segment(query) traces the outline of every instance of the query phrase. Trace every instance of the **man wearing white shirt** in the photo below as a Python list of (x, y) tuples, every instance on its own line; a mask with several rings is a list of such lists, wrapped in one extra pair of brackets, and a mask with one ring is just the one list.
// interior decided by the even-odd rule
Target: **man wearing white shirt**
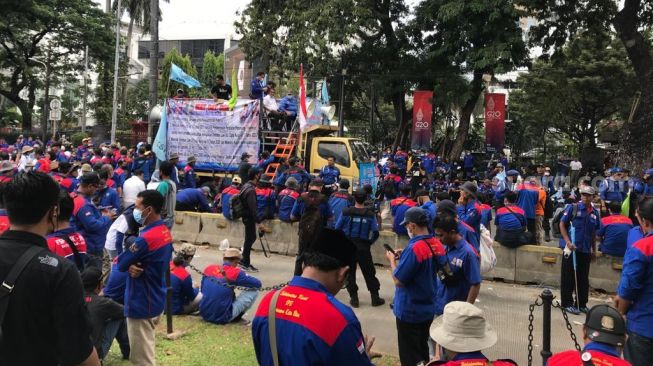
[(146, 190), (146, 188), (143, 177), (144, 176), (143, 171), (139, 169), (135, 169), (132, 176), (124, 182), (123, 187), (123, 207), (127, 207), (134, 204), (136, 200), (138, 193)]
[(271, 120), (273, 130), (281, 130), (284, 125), (286, 120), (288, 117), (286, 113), (279, 111), (277, 100), (275, 98), (275, 89), (269, 88), (267, 94), (263, 99), (263, 103), (265, 111)]
[(578, 180), (580, 176), (580, 172), (582, 168), (582, 164), (577, 157), (573, 159), (570, 164), (571, 176), (571, 183), (570, 187), (576, 187), (578, 184)]

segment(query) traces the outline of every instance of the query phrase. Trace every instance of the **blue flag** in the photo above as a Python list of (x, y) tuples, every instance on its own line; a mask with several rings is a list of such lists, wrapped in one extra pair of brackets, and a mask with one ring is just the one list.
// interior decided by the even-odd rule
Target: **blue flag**
[(329, 104), (329, 97), (327, 89), (326, 77), (322, 83), (321, 94), (322, 104), (327, 105)]
[(191, 88), (197, 88), (201, 87), (200, 82), (187, 74), (179, 67), (173, 63), (171, 66), (170, 74), (169, 78), (180, 83), (185, 85)]
[(152, 150), (155, 154), (158, 160), (165, 161), (167, 160), (166, 156), (167, 148), (167, 101), (165, 101), (161, 112), (161, 119), (159, 128), (156, 136), (152, 146)]

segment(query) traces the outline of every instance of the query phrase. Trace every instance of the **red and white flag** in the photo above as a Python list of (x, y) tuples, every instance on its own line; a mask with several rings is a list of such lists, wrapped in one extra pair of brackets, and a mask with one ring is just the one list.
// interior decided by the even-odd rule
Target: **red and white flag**
[(299, 112), (298, 114), (300, 131), (304, 129), (307, 124), (307, 116), (306, 95), (306, 91), (303, 73), (303, 64), (300, 64), (299, 88)]

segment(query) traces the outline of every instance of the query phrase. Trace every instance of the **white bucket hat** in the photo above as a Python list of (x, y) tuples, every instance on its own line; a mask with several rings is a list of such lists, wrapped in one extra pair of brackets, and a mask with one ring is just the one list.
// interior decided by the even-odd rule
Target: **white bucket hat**
[(430, 329), (430, 335), (432, 339), (446, 349), (455, 352), (462, 353), (479, 351), (493, 346), (497, 341), (497, 334), (486, 321), (482, 310), (473, 305), (466, 302), (455, 301), (450, 303), (445, 306), (443, 315), (435, 319)]

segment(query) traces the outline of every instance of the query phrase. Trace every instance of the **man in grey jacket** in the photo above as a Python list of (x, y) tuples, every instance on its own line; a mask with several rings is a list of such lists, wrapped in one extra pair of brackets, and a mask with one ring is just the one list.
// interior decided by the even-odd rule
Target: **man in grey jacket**
[(259, 231), (263, 229), (261, 222), (258, 218), (257, 211), (257, 202), (255, 189), (261, 174), (259, 168), (253, 167), (248, 170), (247, 181), (243, 186), (240, 193), (242, 201), (246, 208), (245, 213), (242, 219), (245, 229), (245, 233), (242, 256), (242, 259), (239, 264), (242, 269), (249, 272), (258, 272), (258, 269), (251, 264), (250, 259), (250, 254), (253, 244), (256, 240), (257, 228)]

